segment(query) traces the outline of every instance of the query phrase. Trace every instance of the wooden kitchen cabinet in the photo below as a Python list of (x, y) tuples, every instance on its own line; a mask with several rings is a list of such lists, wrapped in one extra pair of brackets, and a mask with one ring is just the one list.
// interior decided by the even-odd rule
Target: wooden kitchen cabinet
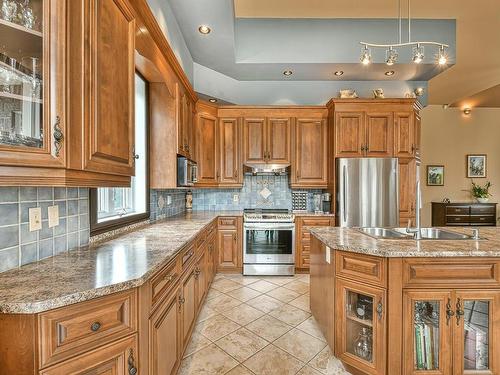
[(327, 124), (325, 119), (302, 119), (298, 118), (295, 123), (294, 138), (295, 154), (291, 176), (291, 188), (310, 188), (314, 187), (321, 188), (326, 188), (328, 184), (327, 167), (328, 167), (327, 150)]
[(267, 162), (271, 164), (290, 164), (291, 160), (291, 151), (290, 149), (291, 143), (290, 139), (291, 135), (291, 122), (290, 118), (267, 118)]
[(245, 118), (243, 123), (244, 133), (243, 137), (244, 145), (244, 164), (253, 164), (266, 163), (268, 158), (266, 137), (267, 135), (266, 118)]
[(393, 153), (393, 144), (394, 130), (393, 116), (392, 112), (370, 112), (372, 111), (366, 113), (366, 128), (365, 132), (366, 136), (365, 145), (365, 157), (392, 157)]
[(208, 278), (207, 267), (208, 258), (207, 253), (207, 247), (205, 243), (202, 250), (201, 254), (195, 265), (196, 294), (196, 310), (198, 311), (206, 295), (207, 291), (207, 282)]
[(415, 159), (399, 159), (399, 194), (400, 226), (406, 226), (409, 220), (413, 220), (415, 217), (415, 206), (416, 198), (415, 194), (416, 176), (416, 163)]
[(335, 140), (335, 157), (364, 157), (365, 128), (364, 123), (364, 112), (337, 112), (335, 115), (335, 131), (336, 135)]
[(219, 139), (219, 149), (220, 171), (219, 186), (225, 186), (234, 187), (243, 185), (243, 175), (241, 157), (242, 132), (240, 120), (236, 118), (221, 118), (218, 123)]
[(415, 156), (415, 152), (417, 147), (416, 134), (415, 116), (413, 112), (396, 112), (394, 115), (394, 156), (400, 158), (410, 158)]
[(334, 218), (326, 216), (323, 217), (319, 216), (296, 216), (295, 225), (296, 229), (295, 234), (295, 245), (296, 249), (295, 260), (295, 266), (298, 271), (306, 271), (309, 269), (311, 257), (310, 251), (311, 247), (311, 234), (307, 227), (330, 226), (334, 226)]
[(239, 272), (242, 268), (242, 227), (241, 218), (235, 217), (219, 217), (218, 244), (217, 243), (218, 254), (217, 271), (226, 272)]
[(181, 339), (183, 351), (189, 342), (190, 336), (194, 325), (197, 312), (196, 289), (196, 269), (193, 265), (185, 274), (181, 282), (180, 309), (181, 309), (182, 331)]
[(128, 375), (138, 373), (137, 348), (138, 347), (136, 336), (132, 336), (127, 338), (113, 343), (107, 346), (68, 360), (67, 361), (40, 371), (39, 375), (54, 375), (71, 374), (78, 375), (99, 374)]
[(195, 131), (194, 119), (196, 111), (194, 102), (184, 90), (180, 89), (179, 97), (178, 112), (178, 154), (186, 157), (192, 160), (196, 160), (195, 149), (195, 139), (194, 135)]
[(152, 375), (172, 375), (176, 373), (179, 366), (182, 354), (181, 337), (181, 319), (180, 290), (178, 289), (171, 293), (151, 317), (149, 321), (149, 373)]
[(338, 278), (336, 278), (336, 300), (335, 315), (336, 326), (335, 355), (346, 364), (362, 371), (366, 374), (380, 375), (385, 374), (386, 359), (385, 290)]
[(217, 186), (219, 179), (218, 145), (217, 118), (209, 113), (203, 112), (197, 114), (196, 129), (196, 135), (198, 140), (197, 144), (198, 168), (198, 180), (195, 186)]

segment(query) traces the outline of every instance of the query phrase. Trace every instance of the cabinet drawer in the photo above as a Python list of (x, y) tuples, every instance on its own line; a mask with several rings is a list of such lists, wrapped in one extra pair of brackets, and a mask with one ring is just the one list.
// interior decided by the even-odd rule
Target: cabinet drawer
[(459, 287), (486, 286), (500, 286), (499, 261), (490, 259), (471, 260), (421, 259), (408, 259), (403, 261), (403, 279), (406, 287), (421, 287), (423, 286), (431, 288), (438, 287), (446, 287), (452, 285)]
[(306, 230), (303, 230), (302, 233), (302, 239), (301, 237), (302, 242), (310, 242), (311, 235), (310, 231)]
[(151, 279), (150, 284), (151, 291), (150, 292), (151, 297), (151, 301), (152, 311), (156, 306), (156, 305), (176, 284), (179, 279), (180, 275), (180, 257), (177, 257), (173, 262), (169, 264), (160, 271)]
[(469, 224), (470, 220), (470, 216), (469, 215), (463, 216), (459, 216), (447, 215), (446, 218), (446, 223), (449, 224), (453, 225), (462, 224)]
[(219, 229), (237, 229), (238, 223), (238, 218), (236, 217), (221, 217), (220, 219), (219, 217), (218, 223)]
[(493, 225), (495, 225), (496, 219), (496, 217), (492, 215), (488, 216), (484, 215), (471, 215), (470, 220), (471, 223), (474, 224)]
[(385, 275), (386, 271), (385, 259), (383, 258), (375, 257), (364, 255), (342, 252), (336, 252), (336, 257), (335, 264), (337, 276), (343, 277), (355, 280), (359, 280), (360, 278), (366, 282), (376, 285), (386, 287), (386, 279)]
[(328, 218), (301, 218), (302, 224), (302, 226), (312, 226), (310, 227), (317, 226), (330, 226), (330, 219)]
[(39, 315), (40, 368), (42, 368), (118, 339), (136, 331), (137, 324), (136, 309), (136, 290), (112, 295), (54, 310)]
[(196, 255), (195, 243), (190, 243), (181, 251), (180, 255), (181, 269), (181, 273), (183, 273), (195, 259), (196, 258), (195, 253)]
[(482, 215), (493, 215), (493, 217), (496, 213), (496, 206), (492, 205), (488, 205), (486, 206), (471, 206), (471, 214)]
[(470, 207), (468, 206), (447, 206), (446, 209), (446, 214), (449, 215), (469, 215), (470, 211)]

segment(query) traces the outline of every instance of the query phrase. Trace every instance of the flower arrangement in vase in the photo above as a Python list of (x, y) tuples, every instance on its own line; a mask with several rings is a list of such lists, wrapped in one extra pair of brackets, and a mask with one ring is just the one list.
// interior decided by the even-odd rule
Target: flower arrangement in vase
[(474, 198), (480, 203), (487, 203), (489, 199), (489, 197), (493, 194), (489, 193), (489, 189), (492, 185), (491, 182), (487, 182), (484, 186), (476, 184), (473, 180), (472, 182), (472, 186), (471, 193)]

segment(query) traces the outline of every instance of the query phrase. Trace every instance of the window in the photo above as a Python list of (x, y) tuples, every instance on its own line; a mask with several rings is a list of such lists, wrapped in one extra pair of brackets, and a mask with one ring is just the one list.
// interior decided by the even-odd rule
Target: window
[(91, 193), (91, 208), (92, 206), (91, 230), (92, 234), (96, 234), (129, 224), (149, 217), (149, 200), (148, 177), (147, 173), (148, 167), (148, 104), (147, 95), (148, 91), (147, 82), (136, 72), (135, 81), (135, 176), (131, 177), (131, 188), (103, 188), (93, 189)]

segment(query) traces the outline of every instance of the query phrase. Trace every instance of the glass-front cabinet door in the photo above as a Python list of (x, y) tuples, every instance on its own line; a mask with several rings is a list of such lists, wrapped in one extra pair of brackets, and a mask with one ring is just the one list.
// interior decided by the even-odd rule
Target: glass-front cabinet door
[(452, 328), (455, 323), (455, 308), (452, 293), (443, 291), (427, 291), (423, 292), (404, 292), (405, 300), (403, 310), (404, 329), (403, 331), (405, 339), (404, 345), (405, 375), (414, 374), (439, 374), (446, 375), (451, 374)]
[(479, 375), (499, 374), (500, 369), (499, 365), (500, 349), (500, 291), (464, 291), (457, 292), (454, 301), (455, 318), (453, 326), (455, 327), (453, 365), (455, 375), (469, 374)]
[(64, 105), (64, 73), (65, 69), (63, 52), (65, 47), (64, 31), (66, 2), (62, 0), (0, 0), (0, 165), (64, 166), (65, 160), (64, 156), (65, 119), (63, 111)]
[(348, 365), (355, 367), (368, 374), (385, 374), (385, 291), (380, 289), (343, 280), (337, 278), (336, 325), (336, 331), (335, 354)]

